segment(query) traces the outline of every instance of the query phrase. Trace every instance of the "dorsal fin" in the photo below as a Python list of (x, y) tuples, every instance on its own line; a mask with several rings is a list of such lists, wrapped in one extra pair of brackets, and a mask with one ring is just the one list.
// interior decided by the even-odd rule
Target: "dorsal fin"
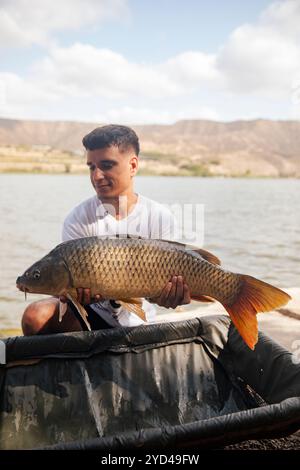
[(207, 261), (213, 264), (220, 265), (221, 265), (221, 262), (219, 258), (213, 254), (206, 250), (199, 248), (192, 248), (192, 251), (194, 251)]

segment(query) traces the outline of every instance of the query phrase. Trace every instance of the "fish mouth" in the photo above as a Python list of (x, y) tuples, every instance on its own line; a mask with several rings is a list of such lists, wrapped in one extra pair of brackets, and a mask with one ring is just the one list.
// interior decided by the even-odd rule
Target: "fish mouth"
[(22, 282), (22, 278), (23, 276), (19, 277), (18, 277), (16, 281), (16, 287), (21, 291), (25, 292), (29, 292), (29, 288), (23, 283), (25, 282)]
[(27, 293), (29, 293), (30, 292), (28, 288), (18, 280), (20, 278), (18, 278), (16, 282), (16, 286), (20, 291), (24, 292), (25, 296), (25, 300), (27, 300)]

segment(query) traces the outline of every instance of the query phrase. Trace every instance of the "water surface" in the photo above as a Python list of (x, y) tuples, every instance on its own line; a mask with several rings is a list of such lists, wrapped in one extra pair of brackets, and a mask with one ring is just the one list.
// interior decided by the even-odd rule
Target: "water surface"
[[(291, 179), (249, 179), (174, 177), (136, 177), (136, 191), (165, 204), (183, 203), (204, 204), (204, 246), (221, 258), (224, 267), (230, 270), (250, 274), (281, 287), (300, 287), (300, 181)], [(0, 327), (15, 327), (19, 325), (21, 316), (26, 304), (40, 297), (31, 295), (26, 303), (23, 294), (15, 288), (15, 279), (28, 267), (61, 241), (61, 228), (63, 220), (69, 211), (78, 203), (94, 194), (88, 177), (84, 175), (55, 175), (1, 174), (0, 179), (0, 216), (1, 220), (0, 239), (1, 282), (0, 287)]]

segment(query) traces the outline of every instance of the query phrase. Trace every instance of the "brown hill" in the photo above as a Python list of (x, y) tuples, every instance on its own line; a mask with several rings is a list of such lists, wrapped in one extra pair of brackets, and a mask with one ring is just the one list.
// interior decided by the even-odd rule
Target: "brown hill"
[[(267, 120), (237, 121), (225, 123), (202, 120), (178, 121), (171, 125), (151, 125), (133, 126), (140, 138), (141, 144), (141, 168), (144, 173), (165, 174), (178, 174), (264, 176), (293, 176), (300, 177), (300, 121), (275, 121)], [(0, 146), (48, 146), (53, 149), (78, 153), (82, 153), (81, 137), (99, 124), (92, 123), (68, 122), (50, 122), (0, 119)]]

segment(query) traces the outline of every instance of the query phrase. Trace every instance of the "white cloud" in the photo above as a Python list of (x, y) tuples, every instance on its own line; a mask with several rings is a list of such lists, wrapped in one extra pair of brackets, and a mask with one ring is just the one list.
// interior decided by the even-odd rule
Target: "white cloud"
[(160, 71), (155, 67), (129, 62), (122, 55), (107, 49), (99, 49), (92, 46), (77, 43), (68, 48), (53, 47), (49, 56), (35, 66), (33, 70), (34, 74), (43, 83), (47, 83), (47, 88), (52, 89), (59, 94), (79, 95), (84, 96), (93, 95), (116, 99), (130, 95), (154, 98), (176, 95), (181, 91), (180, 87), (165, 74)]
[(257, 24), (245, 24), (234, 30), (226, 43), (219, 53), (216, 62), (218, 68), (226, 81), (226, 88), (234, 92), (254, 93), (258, 92), (270, 96), (276, 96), (280, 94), (291, 95), (292, 80), (298, 75), (300, 68), (300, 0), (285, 0), (287, 1), (276, 2), (263, 12)]
[(168, 60), (161, 68), (170, 78), (180, 86), (184, 86), (186, 90), (188, 87), (197, 88), (204, 82), (206, 85), (210, 83), (217, 83), (220, 79), (220, 75), (215, 65), (216, 61), (216, 56), (211, 54), (205, 54), (201, 52), (193, 51), (187, 51)]
[[(98, 48), (88, 44), (75, 43), (69, 47), (48, 46), (47, 55), (32, 66), (25, 78), (12, 73), (1, 73), (0, 80), (2, 103), (5, 89), (6, 104), (1, 106), (0, 114), (30, 117), (39, 118), (39, 108), (42, 118), (59, 116), (86, 120), (90, 114), (93, 120), (133, 123), (172, 122), (178, 119), (196, 118), (217, 119), (232, 118), (233, 109), (237, 115), (259, 117), (269, 107), (270, 113), (280, 113), (282, 102), (294, 117), (298, 112), (299, 103), (294, 103), (296, 93), (293, 84), (300, 76), (300, 0), (286, 0), (271, 4), (261, 15), (256, 23), (242, 25), (234, 30), (222, 47), (214, 54), (206, 54), (200, 51), (187, 51), (170, 58), (163, 63), (154, 64), (130, 61), (124, 56), (112, 50)], [(104, 18), (103, 5), (113, 4), (115, 8), (104, 14), (117, 15), (126, 4), (123, 0), (111, 2), (89, 0), (84, 8), (82, 0), (67, 0), (70, 9), (74, 5), (70, 19), (65, 13), (62, 19), (49, 20), (49, 26), (45, 34), (63, 27), (70, 28), (79, 27), (79, 14), (86, 10), (85, 24), (93, 20), (90, 8), (95, 4), (99, 5), (98, 18)], [(38, 8), (33, 23), (38, 24), (38, 10), (41, 15), (41, 24), (46, 21), (42, 8)], [(25, 1), (12, 0), (11, 4), (17, 3), (25, 8)], [(35, 38), (43, 32), (41, 26), (37, 32), (33, 31)], [(12, 16), (7, 15), (5, 21), (11, 20)], [(11, 3), (6, 0), (0, 5)], [(44, 3), (50, 7), (50, 0)], [(32, 31), (25, 27), (23, 31)], [(74, 108), (78, 114), (74, 117)], [(15, 14), (20, 13), (20, 7)], [(20, 41), (25, 40), (21, 35)]]
[(0, 73), (0, 92), (1, 96), (0, 105), (0, 111), (1, 115), (9, 117), (30, 117), (30, 113), (32, 113), (34, 107), (43, 107), (48, 104), (58, 102), (58, 96), (54, 93), (32, 80), (26, 80), (16, 74), (10, 73)]
[(8, 47), (13, 46), (28, 46), (32, 44), (46, 45), (51, 43), (51, 34), (58, 31), (77, 30), (110, 19), (122, 19), (128, 15), (129, 11), (127, 5), (127, 0), (64, 0), (60, 1), (56, 0), (1, 0), (0, 9), (0, 45)]
[(262, 13), (260, 17), (260, 24), (265, 27), (269, 27), (274, 30), (286, 37), (293, 39), (299, 40), (300, 36), (299, 19), (300, 21), (300, 4), (299, 0), (280, 0), (282, 1), (277, 1), (269, 5)]

